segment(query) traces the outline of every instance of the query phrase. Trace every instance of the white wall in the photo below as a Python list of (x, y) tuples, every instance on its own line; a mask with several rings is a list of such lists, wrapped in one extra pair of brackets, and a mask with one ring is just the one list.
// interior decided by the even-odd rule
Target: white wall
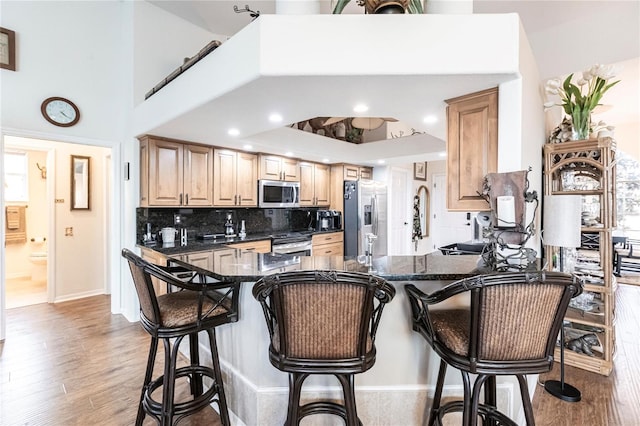
[(47, 251), (47, 243), (30, 242), (31, 238), (48, 237), (47, 196), (47, 189), (46, 180), (41, 178), (41, 173), (36, 164), (47, 166), (47, 152), (43, 151), (23, 150), (27, 152), (28, 162), (28, 174), (29, 196), (28, 202), (8, 202), (7, 205), (27, 205), (25, 212), (27, 239), (26, 243), (10, 244), (5, 246), (6, 278), (30, 277), (32, 264), (29, 260), (30, 252)]
[(144, 95), (177, 68), (183, 64), (183, 59), (194, 55), (212, 40), (225, 41), (227, 37), (223, 35), (213, 34), (145, 1), (135, 1), (134, 6), (134, 66), (133, 73), (134, 101), (136, 105), (144, 100)]

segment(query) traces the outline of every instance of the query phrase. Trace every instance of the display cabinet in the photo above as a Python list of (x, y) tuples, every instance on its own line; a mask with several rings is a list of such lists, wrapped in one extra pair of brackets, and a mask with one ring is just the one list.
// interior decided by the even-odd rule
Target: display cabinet
[[(582, 230), (581, 247), (566, 254), (564, 260), (565, 270), (581, 277), (584, 283), (584, 293), (573, 299), (565, 317), (565, 364), (609, 376), (612, 370), (615, 351), (615, 298), (616, 282), (613, 270), (612, 229), (616, 226), (615, 171), (615, 141), (609, 137), (544, 145), (545, 162), (544, 185), (545, 195), (576, 194), (582, 197)], [(545, 250), (548, 268), (557, 270), (557, 248), (546, 246)], [(556, 359), (560, 358), (557, 350)]]

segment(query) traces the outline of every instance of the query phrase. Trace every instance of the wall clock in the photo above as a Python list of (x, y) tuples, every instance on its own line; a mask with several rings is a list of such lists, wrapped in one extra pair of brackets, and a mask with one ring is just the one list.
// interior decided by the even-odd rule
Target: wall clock
[(67, 127), (75, 125), (80, 120), (80, 112), (77, 106), (69, 100), (61, 97), (50, 97), (43, 101), (41, 107), (41, 111), (45, 119), (56, 126)]

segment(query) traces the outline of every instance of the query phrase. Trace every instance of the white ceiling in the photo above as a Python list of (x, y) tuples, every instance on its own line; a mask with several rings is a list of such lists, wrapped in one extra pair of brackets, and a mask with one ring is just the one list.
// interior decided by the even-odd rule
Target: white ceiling
[[(587, 68), (594, 63), (625, 63), (624, 82), (613, 88), (603, 99), (605, 103), (616, 106), (600, 118), (610, 123), (633, 120), (637, 122), (640, 115), (640, 1), (559, 1), (555, 0), (539, 1), (474, 0), (474, 13), (500, 13), (515, 12), (519, 14), (543, 79), (564, 75)], [(275, 14), (275, 1), (268, 0), (238, 2), (223, 0), (204, 1), (200, 0), (149, 1), (155, 5), (215, 34), (225, 34), (231, 36), (251, 22), (249, 13), (235, 13), (232, 6), (247, 7), (265, 14)], [(424, 103), (440, 110), (440, 122), (429, 127), (423, 124), (416, 112), (404, 111), (400, 101), (402, 96), (389, 96), (389, 111), (377, 111), (373, 115), (397, 117), (422, 131), (426, 131), (434, 137), (426, 135), (423, 144), (431, 147), (428, 151), (434, 153), (443, 149), (443, 143), (435, 138), (445, 139), (444, 99), (473, 91), (445, 94), (441, 88), (458, 86), (463, 80), (445, 83), (435, 82), (425, 94)], [(317, 139), (322, 137), (309, 134), (295, 141), (291, 130), (274, 125), (273, 130), (252, 136), (254, 144), (280, 148), (284, 152), (300, 146), (319, 146)], [(239, 105), (256, 102), (255, 94), (248, 87), (237, 91), (234, 95)], [(310, 116), (288, 115), (292, 122), (316, 116), (349, 116), (349, 111), (320, 111)], [(164, 136), (181, 137), (181, 130), (176, 124), (166, 123)], [(291, 100), (292, 109), (309, 114), (305, 108), (299, 109), (300, 102), (310, 103), (305, 95), (305, 99)], [(326, 154), (310, 148), (305, 157), (317, 161)], [(364, 13), (354, 0), (345, 8), (345, 13)], [(362, 158), (360, 163), (372, 164), (379, 152), (372, 148), (370, 158)], [(332, 2), (323, 0), (321, 4), (321, 13), (330, 13)], [(200, 137), (192, 126), (190, 136), (194, 140), (207, 140)], [(316, 105), (327, 94), (320, 93), (314, 99)], [(405, 158), (398, 156), (398, 160), (420, 161), (416, 157)], [(346, 84), (338, 93), (348, 93), (350, 84)], [(370, 83), (376, 91), (385, 86)], [(339, 85), (334, 76), (333, 83)], [(424, 159), (436, 159), (432, 156)]]

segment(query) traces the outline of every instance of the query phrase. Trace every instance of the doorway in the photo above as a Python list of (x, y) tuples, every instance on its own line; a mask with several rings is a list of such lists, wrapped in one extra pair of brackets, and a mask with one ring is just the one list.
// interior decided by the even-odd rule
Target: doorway
[[(48, 256), (49, 232), (51, 224), (48, 206), (53, 203), (51, 188), (47, 180), (47, 171), (52, 172), (50, 164), (54, 152), (25, 144), (5, 145), (4, 152), (4, 166), (5, 178), (4, 185), (7, 220), (5, 246), (5, 273), (6, 309), (14, 308), (48, 302), (49, 267)], [(12, 219), (8, 219), (11, 213)]]
[[(9, 150), (26, 153), (29, 172), (27, 179), (30, 184), (46, 182), (47, 190), (30, 196), (22, 203), (25, 213), (25, 238), (16, 244), (8, 244), (4, 254), (4, 304), (6, 309), (36, 303), (65, 301), (108, 293), (110, 275), (108, 224), (110, 216), (108, 211), (111, 207), (111, 148), (107, 148), (56, 141), (4, 135), (3, 154)], [(72, 178), (71, 161), (76, 156), (89, 157), (90, 187), (87, 193), (90, 202), (87, 208), (78, 209), (71, 206)], [(33, 278), (30, 259), (35, 253), (45, 259), (44, 271), (39, 280)], [(36, 282), (45, 282), (46, 298), (42, 297), (42, 285), (32, 285)], [(46, 153), (46, 175), (43, 170), (42, 152)], [(3, 201), (3, 207), (16, 204), (7, 199)], [(5, 176), (5, 193), (8, 180)]]
[(433, 174), (433, 188), (432, 195), (433, 203), (432, 226), (430, 227), (432, 234), (433, 248), (436, 249), (445, 245), (471, 240), (473, 236), (473, 227), (471, 226), (473, 213), (469, 212), (454, 212), (448, 211), (446, 205), (447, 187), (446, 174)]

